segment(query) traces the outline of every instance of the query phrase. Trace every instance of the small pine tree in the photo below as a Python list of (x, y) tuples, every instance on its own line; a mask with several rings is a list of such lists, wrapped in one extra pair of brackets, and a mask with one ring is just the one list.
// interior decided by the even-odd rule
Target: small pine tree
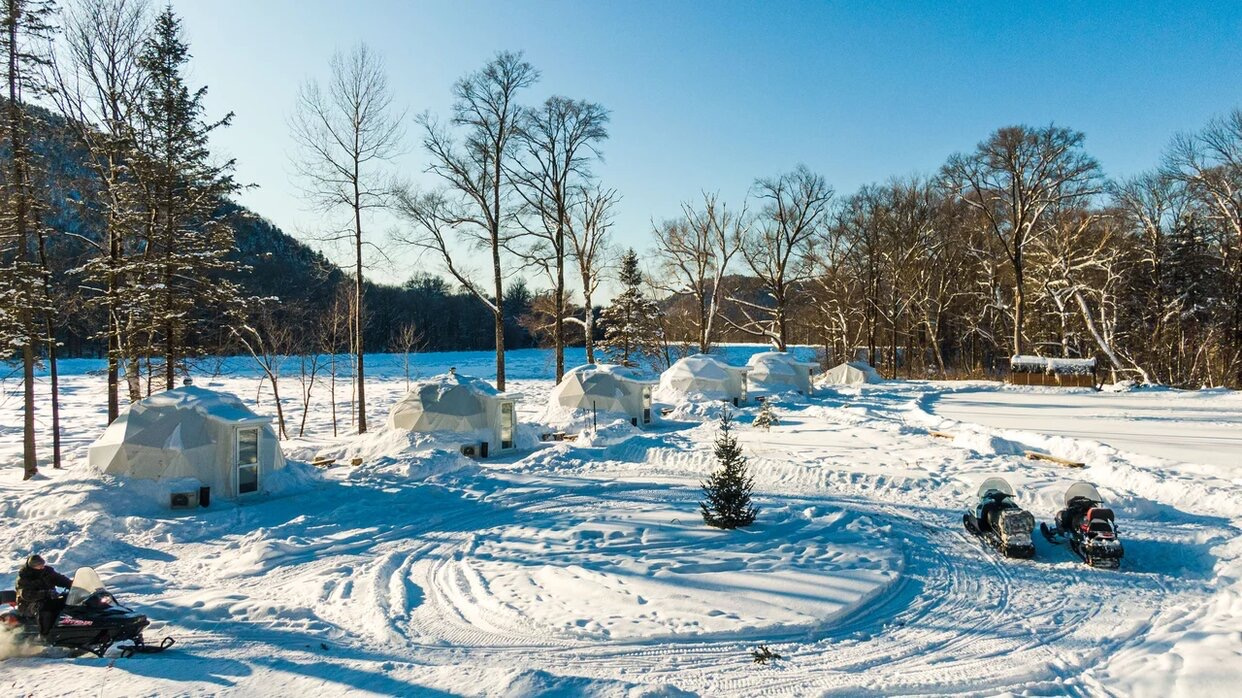
[(658, 305), (644, 295), (641, 287), (643, 280), (637, 254), (631, 249), (622, 257), (620, 279), (624, 289), (601, 314), (600, 321), (606, 331), (601, 348), (612, 362), (626, 366), (636, 366), (641, 356), (654, 356), (659, 353), (662, 342), (662, 333), (659, 320), (660, 312)]
[(769, 400), (766, 400), (761, 403), (760, 410), (753, 421), (753, 427), (761, 428), (768, 432), (772, 426), (779, 426), (779, 419), (773, 411)]
[(735, 437), (732, 433), (731, 414), (726, 410), (721, 418), (719, 435), (715, 443), (715, 455), (720, 466), (702, 485), (706, 498), (700, 505), (704, 522), (713, 527), (731, 529), (748, 526), (755, 520), (758, 510), (750, 504), (754, 478), (748, 473), (747, 462)]

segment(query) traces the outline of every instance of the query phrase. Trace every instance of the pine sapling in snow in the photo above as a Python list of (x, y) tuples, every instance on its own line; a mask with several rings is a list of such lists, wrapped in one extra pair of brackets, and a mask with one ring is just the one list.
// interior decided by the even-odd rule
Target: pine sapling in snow
[(778, 418), (772, 410), (770, 401), (764, 400), (761, 404), (759, 413), (756, 416), (752, 423), (755, 428), (761, 428), (768, 432), (772, 426), (778, 426), (780, 422)]
[(751, 504), (751, 495), (753, 488), (753, 477), (749, 474), (746, 460), (735, 437), (732, 433), (731, 414), (726, 410), (721, 419), (720, 434), (715, 443), (715, 455), (720, 466), (702, 485), (706, 498), (701, 504), (701, 510), (705, 523), (716, 528), (733, 529), (750, 525), (755, 519), (758, 512)]

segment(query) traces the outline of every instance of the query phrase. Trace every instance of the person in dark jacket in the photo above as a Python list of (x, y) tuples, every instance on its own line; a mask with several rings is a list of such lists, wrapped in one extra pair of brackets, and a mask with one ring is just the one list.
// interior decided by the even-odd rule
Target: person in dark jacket
[(46, 564), (42, 557), (36, 554), (30, 556), (24, 566), (19, 570), (16, 589), (19, 614), (38, 617), (40, 634), (45, 636), (50, 632), (65, 604), (64, 600), (57, 591), (57, 587), (66, 588), (72, 587), (72, 580), (65, 576), (56, 572), (54, 568)]

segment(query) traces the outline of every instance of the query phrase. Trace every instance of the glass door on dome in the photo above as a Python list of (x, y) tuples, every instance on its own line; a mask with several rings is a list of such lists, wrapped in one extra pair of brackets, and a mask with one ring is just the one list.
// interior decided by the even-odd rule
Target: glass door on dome
[(237, 470), (237, 495), (256, 493), (259, 489), (259, 427), (244, 427), (237, 430), (236, 466)]
[(510, 449), (514, 447), (514, 432), (515, 428), (514, 407), (513, 403), (502, 403), (500, 411), (500, 431), (501, 449)]

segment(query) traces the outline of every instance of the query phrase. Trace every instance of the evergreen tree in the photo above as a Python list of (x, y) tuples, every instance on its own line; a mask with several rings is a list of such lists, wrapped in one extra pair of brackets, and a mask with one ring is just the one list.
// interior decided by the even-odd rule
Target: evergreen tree
[(764, 400), (761, 404), (759, 412), (753, 421), (753, 427), (761, 428), (768, 432), (771, 427), (779, 425), (779, 419), (775, 414), (772, 409), (770, 400)]
[(656, 356), (660, 349), (662, 334), (659, 321), (660, 311), (658, 304), (645, 296), (642, 290), (643, 277), (635, 251), (631, 249), (622, 257), (620, 279), (624, 289), (601, 314), (600, 321), (605, 330), (601, 348), (611, 362), (626, 366), (635, 366), (641, 356)]
[(732, 433), (731, 414), (726, 410), (721, 418), (719, 435), (715, 443), (715, 455), (720, 467), (702, 485), (706, 499), (700, 505), (704, 522), (713, 527), (731, 529), (748, 526), (755, 520), (758, 510), (750, 504), (754, 478), (749, 474), (746, 460), (735, 437)]
[(234, 246), (233, 230), (224, 217), (223, 199), (239, 189), (232, 175), (234, 160), (213, 163), (209, 149), (210, 134), (232, 122), (232, 112), (216, 122), (205, 121), (203, 101), (208, 90), (204, 86), (192, 92), (185, 84), (183, 73), (190, 56), (177, 15), (168, 6), (159, 14), (138, 62), (148, 78), (138, 106), (140, 156), (136, 169), (146, 202), (145, 250), (130, 268), (131, 277), (140, 279), (131, 300), (146, 309), (129, 330), (146, 334), (149, 354), (163, 356), (166, 387), (174, 388), (176, 368), (195, 351), (194, 343), (209, 313), (217, 316), (242, 306), (239, 286), (222, 278), (225, 272), (237, 271), (238, 265), (227, 257)]
[(0, 351), (14, 351), (21, 356), (24, 393), (23, 454), (24, 476), (27, 480), (37, 474), (34, 385), (35, 346), (49, 340), (37, 319), (49, 312), (46, 296), (48, 279), (43, 256), (44, 231), (40, 229), (40, 212), (48, 206), (33, 185), (36, 160), (31, 144), (31, 123), (25, 101), (45, 91), (38, 74), (47, 61), (43, 50), (53, 31), (51, 20), (55, 7), (49, 0), (3, 0), (0, 4), (0, 62), (4, 83), (4, 115), (0, 133), (0, 149), (7, 151), (7, 162), (0, 180), (0, 330)]

